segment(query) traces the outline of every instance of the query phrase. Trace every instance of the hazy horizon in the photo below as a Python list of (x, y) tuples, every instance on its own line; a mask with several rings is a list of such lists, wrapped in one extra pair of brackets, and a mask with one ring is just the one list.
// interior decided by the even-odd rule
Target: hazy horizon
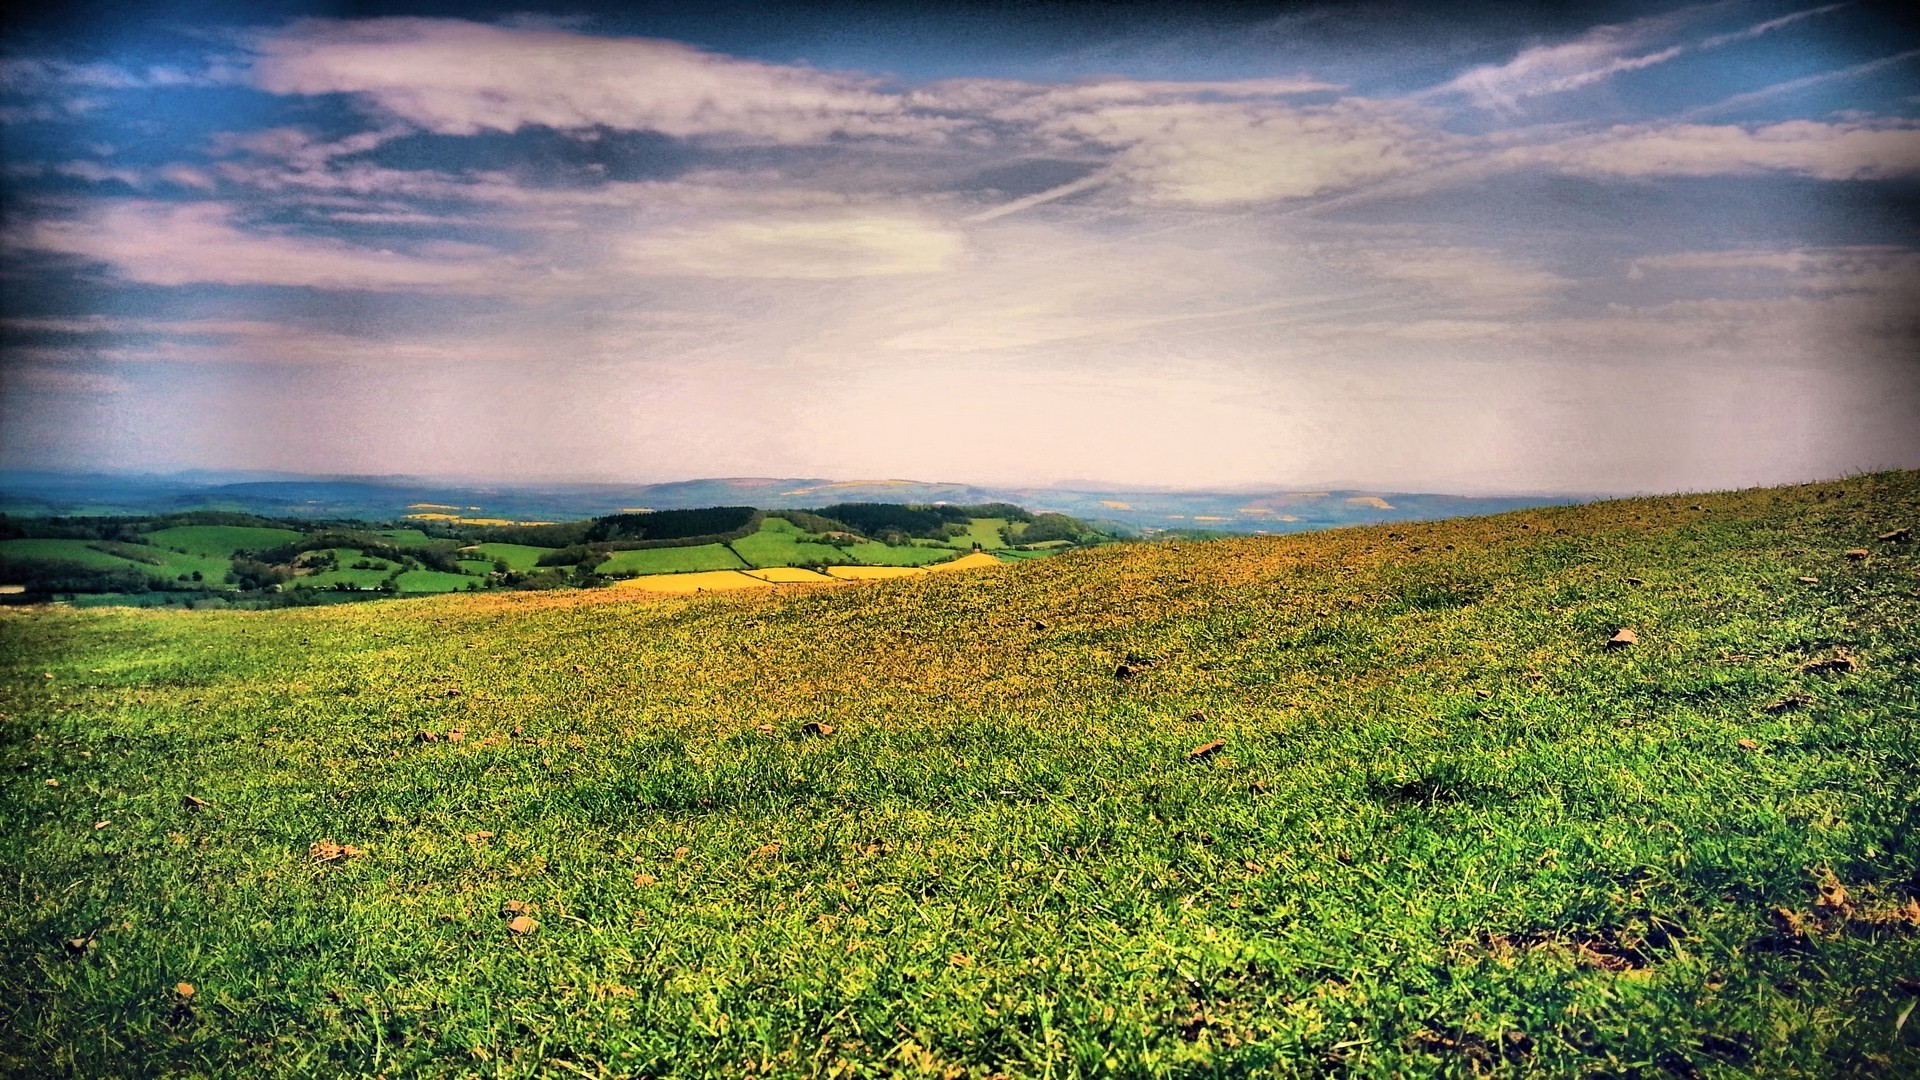
[(1438, 15), (1393, 4), (807, 5), (360, 5), (351, 19), (305, 3), (77, 6), (18, 24), (1, 50), (0, 467), (90, 471), (246, 470), (539, 483), (653, 483), (733, 477), (921, 478), (930, 483), (1121, 490), (1360, 489), (1469, 494), (1599, 495), (1743, 488), (1920, 464), (1920, 31), (1872, 3), (1470, 4)]

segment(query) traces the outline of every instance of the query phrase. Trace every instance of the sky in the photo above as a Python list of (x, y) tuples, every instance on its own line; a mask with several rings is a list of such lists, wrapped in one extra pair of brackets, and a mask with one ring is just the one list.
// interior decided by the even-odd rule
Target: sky
[(1729, 0), (1700, 4), (661, 3), (650, 6), (80, 2), (6, 28), (0, 54), (0, 467), (163, 472), (197, 467), (525, 481), (784, 476), (1188, 488), (1340, 486), (1467, 493), (1632, 493), (1786, 483), (1920, 462), (1920, 25), (1873, 4)]

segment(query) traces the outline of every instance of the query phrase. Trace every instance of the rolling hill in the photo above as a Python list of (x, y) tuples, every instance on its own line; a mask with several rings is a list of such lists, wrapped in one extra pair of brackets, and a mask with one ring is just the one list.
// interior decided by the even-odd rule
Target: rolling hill
[(1105, 546), (1048, 559), (854, 585), (651, 599), (623, 590), (474, 595), (272, 612), (0, 610), (0, 858), (9, 886), (0, 914), (0, 1070), (37, 1073), (503, 1075), (1912, 1075), (1920, 1070), (1913, 1004), (1920, 991), (1920, 543), (1920, 474), (1899, 472), (1793, 488), (1632, 500), (1292, 536)]

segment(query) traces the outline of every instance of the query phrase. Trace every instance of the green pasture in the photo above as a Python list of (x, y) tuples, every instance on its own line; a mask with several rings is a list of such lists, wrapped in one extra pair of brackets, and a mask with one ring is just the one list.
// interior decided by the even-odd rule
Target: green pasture
[(810, 539), (814, 536), (785, 519), (769, 517), (763, 520), (757, 532), (732, 542), (731, 546), (751, 569), (807, 564), (843, 564), (854, 560), (836, 547)]
[[(162, 570), (156, 565), (123, 558), (91, 548), (93, 541), (74, 539), (0, 539), (0, 560), (67, 563), (95, 569), (137, 569), (157, 576)], [(154, 555), (159, 556), (167, 553), (155, 550)]]
[(266, 550), (298, 540), (302, 535), (294, 530), (264, 527), (199, 525), (167, 528), (145, 534), (147, 542), (165, 548), (179, 549), (192, 554), (230, 559), (235, 552)]
[(748, 1077), (1902, 1077), (1920, 1068), (1920, 541), (1920, 472), (1789, 488), (1624, 500), (1468, 519), (1214, 541), (1109, 546), (975, 572), (675, 599), (611, 590), (458, 596), (272, 612), (0, 608), (0, 1074), (27, 1076)]
[(550, 548), (507, 543), (486, 543), (461, 549), (462, 554), (475, 551), (481, 553), (487, 561), (504, 560), (512, 570), (530, 572), (538, 569), (538, 559), (554, 550)]
[(1004, 518), (972, 518), (969, 523), (968, 532), (949, 541), (950, 544), (964, 551), (970, 551), (976, 543), (985, 551), (995, 551), (1007, 546), (999, 531), (1008, 523)]
[(440, 593), (466, 590), (470, 585), (480, 583), (481, 579), (472, 576), (422, 569), (404, 571), (396, 579), (397, 590), (403, 593)]
[(724, 545), (715, 543), (693, 546), (614, 551), (609, 559), (596, 568), (596, 573), (608, 576), (622, 576), (745, 568), (746, 564)]

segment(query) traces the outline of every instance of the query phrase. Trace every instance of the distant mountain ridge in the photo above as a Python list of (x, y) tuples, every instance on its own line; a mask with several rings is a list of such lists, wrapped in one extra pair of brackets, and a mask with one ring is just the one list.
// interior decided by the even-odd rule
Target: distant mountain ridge
[(25, 470), (0, 472), (0, 512), (17, 515), (132, 514), (218, 509), (285, 517), (397, 520), (418, 512), (445, 512), (512, 520), (564, 521), (626, 512), (736, 505), (773, 509), (801, 509), (848, 502), (929, 503), (1013, 503), (1037, 512), (1059, 512), (1103, 525), (1135, 531), (1291, 532), (1375, 522), (1435, 519), (1581, 501), (1563, 496), (1476, 496), (1356, 490), (1306, 491), (1289, 490), (1173, 491), (992, 486), (907, 480), (838, 480), (827, 478), (713, 478), (649, 484), (577, 483), (482, 485), (408, 477), (343, 477), (201, 472), (164, 475), (76, 474)]

